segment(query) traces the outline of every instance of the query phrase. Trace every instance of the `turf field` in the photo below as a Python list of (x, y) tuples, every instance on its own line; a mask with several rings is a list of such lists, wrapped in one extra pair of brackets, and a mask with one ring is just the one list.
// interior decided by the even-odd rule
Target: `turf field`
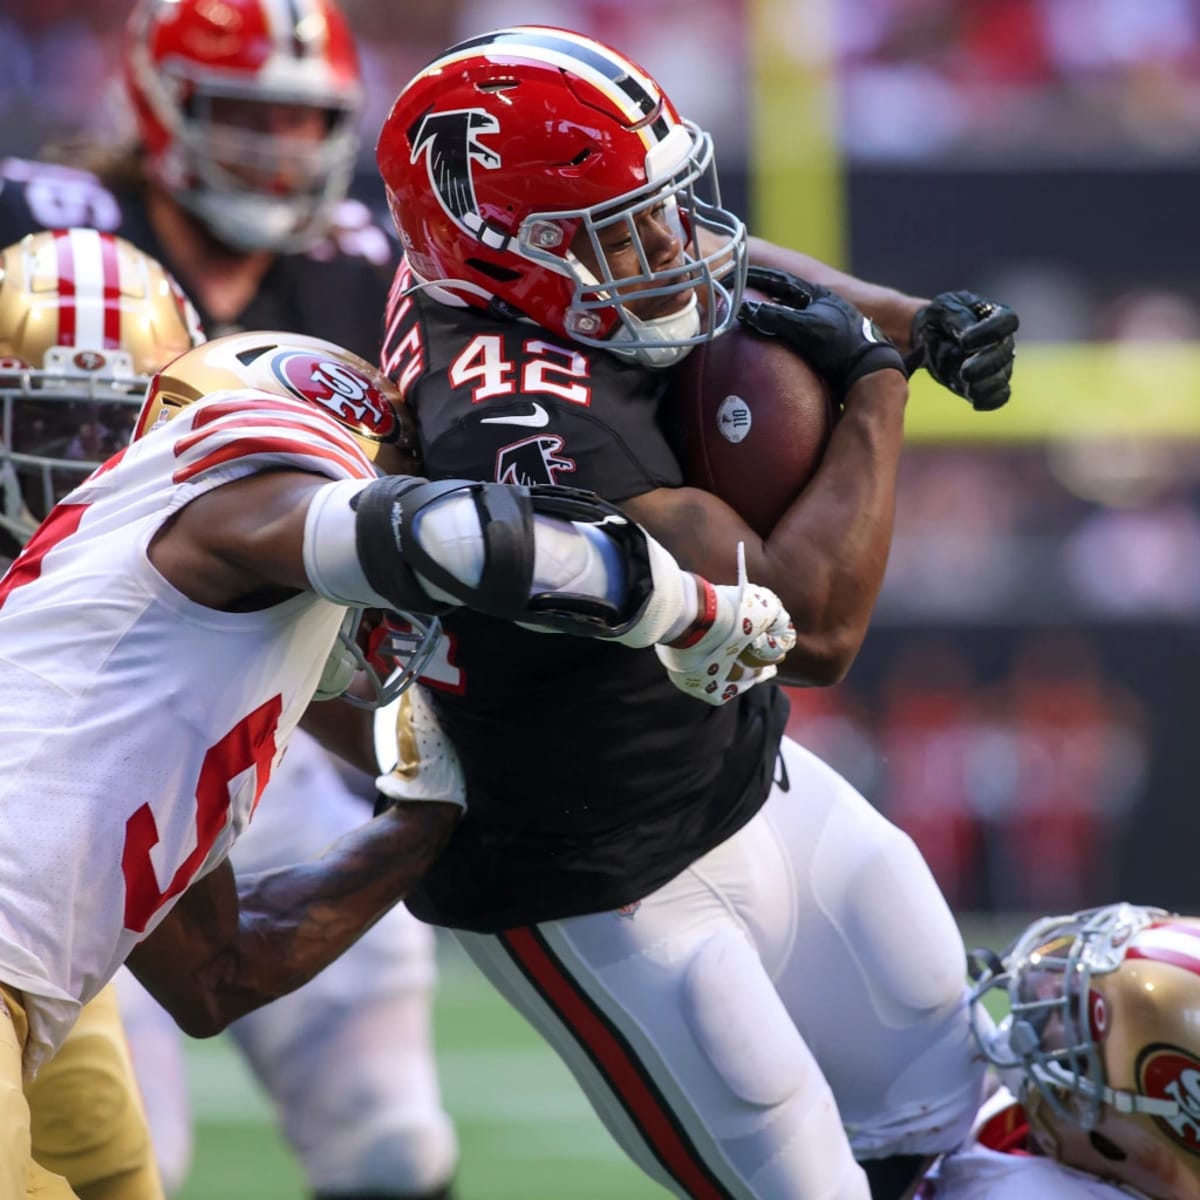
[[(451, 943), (441, 948), (442, 977), (437, 1012), (438, 1059), (447, 1108), (456, 1121), (463, 1150), (458, 1200), (660, 1200), (667, 1195), (624, 1161), (556, 1058), (491, 989)], [(272, 1121), (269, 1105), (226, 1039), (191, 1043), (189, 1064), (193, 1108), (197, 1122), (195, 1163), (181, 1200), (301, 1200), (304, 1194), (300, 1173)], [(967, 945), (1002, 947), (1021, 922), (1012, 920), (996, 922), (974, 921), (963, 924)]]

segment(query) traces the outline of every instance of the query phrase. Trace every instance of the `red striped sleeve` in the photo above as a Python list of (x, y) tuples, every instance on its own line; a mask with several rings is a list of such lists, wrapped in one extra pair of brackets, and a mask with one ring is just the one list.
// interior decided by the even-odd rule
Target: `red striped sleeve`
[(243, 459), (263, 457), (337, 478), (372, 479), (376, 470), (353, 435), (309, 405), (280, 398), (238, 396), (196, 404), (173, 449), (179, 463), (173, 475), (174, 483), (186, 482), (213, 468)]

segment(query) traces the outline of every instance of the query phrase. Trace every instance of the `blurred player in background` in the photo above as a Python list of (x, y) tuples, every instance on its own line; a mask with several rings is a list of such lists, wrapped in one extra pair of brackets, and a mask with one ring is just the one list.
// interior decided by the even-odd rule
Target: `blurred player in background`
[[(32, 235), (0, 252), (0, 427), (0, 537), (4, 570), (55, 503), (104, 460), (128, 443), (150, 373), (203, 340), (194, 311), (161, 265), (120, 239), (80, 230)], [(59, 1051), (26, 1087), (33, 1158), (45, 1169), (66, 1178), (81, 1200), (157, 1200), (164, 1191), (112, 984), (85, 1006)], [(72, 295), (63, 305), (58, 272), (72, 279)], [(171, 1022), (170, 1049), (179, 1048), (178, 1033)]]
[[(1026, 929), (1002, 959), (986, 954), (976, 996), (980, 1045), (1004, 1083), (986, 1102), (965, 1145), (939, 1162), (917, 1195), (923, 1200), (1115, 1200), (1132, 1195), (1157, 1200), (1196, 1200), (1200, 1185), (1200, 921), (1141, 906), (1116, 904), (1089, 911), (1040, 919)], [(982, 1012), (982, 1000), (993, 988), (1004, 991), (1009, 1012), (996, 1028)]]
[[(275, 332), (234, 335), (184, 352), (152, 379), (133, 440), (77, 485), (90, 447), (126, 441), (135, 362), (197, 328), (182, 294), (157, 265), (108, 233), (69, 229), (30, 236), (4, 254), (0, 312), (6, 314), (4, 478), (39, 524), (0, 584), (0, 741), (7, 817), (0, 834), (0, 1197), (65, 1197), (85, 1166), (135, 1151), (137, 1106), (111, 1036), (95, 1044), (104, 987), (125, 960), (185, 1030), (206, 1035), (310, 979), (393, 906), (438, 851), (459, 815), (460, 801), (399, 803), (335, 842), (319, 859), (234, 880), (227, 853), (249, 821), (309, 699), (342, 695), (352, 682), (346, 608), (426, 609), (435, 603), (406, 558), (437, 579), (438, 603), (476, 602), (542, 626), (641, 645), (704, 634), (691, 652), (692, 670), (737, 657), (787, 616), (761, 588), (721, 589), (717, 615), (699, 605), (712, 586), (689, 575), (612, 508), (575, 492), (532, 495), (499, 485), (435, 486), (409, 478), (411, 426), (395, 391), (363, 361), (326, 342)], [(130, 1163), (86, 1188), (88, 1197), (157, 1197), (157, 1177), (134, 1180)], [(305, 818), (278, 789), (271, 799), (299, 823)], [(87, 1073), (103, 1059), (106, 1092)]]
[[(95, 172), (11, 159), (0, 165), (0, 245), (34, 229), (80, 224), (119, 234), (169, 267), (193, 300), (210, 336), (236, 329), (277, 329), (323, 337), (375, 362), (396, 245), (359, 202), (346, 198), (357, 149), (362, 86), (352, 32), (334, 0), (232, 0), (218, 7), (195, 0), (147, 0), (134, 7), (126, 32), (124, 77), (138, 132), (135, 146), (89, 151)], [(317, 1196), (443, 1197), (458, 1160), (455, 1135), (438, 1093), (430, 1026), (435, 973), (432, 933), (398, 906), (359, 944), (297, 996), (236, 1026), (232, 1034), (277, 1107), (285, 1131)], [(234, 864), (263, 869), (307, 858), (370, 814), (308, 736), (301, 733), (280, 771), (312, 820), (273, 830), (273, 806), (238, 845)], [(182, 1054), (173, 1022), (126, 980), (121, 990), (142, 1075), (155, 1099), (150, 1109), (168, 1186), (179, 1187), (190, 1159), (190, 1129)]]
[[(782, 736), (788, 705), (777, 688), (759, 688), (715, 712), (686, 707), (657, 678), (651, 657), (580, 644), (547, 646), (482, 618), (449, 616), (447, 652), (424, 673), (432, 703), (462, 762), (469, 812), (409, 904), (421, 918), (453, 928), (475, 962), (560, 1053), (615, 1138), (643, 1171), (680, 1196), (795, 1200), (900, 1196), (920, 1176), (926, 1155), (951, 1148), (970, 1127), (982, 1079), (968, 1036), (964, 949), (949, 911), (915, 846), (827, 766)], [(425, 465), (432, 474), (590, 487), (636, 516), (692, 564), (729, 579), (742, 541), (752, 574), (769, 578), (797, 616), (798, 645), (786, 668), (806, 684), (831, 684), (844, 674), (864, 635), (886, 562), (907, 386), (899, 344), (983, 410), (1008, 399), (1016, 314), (976, 296), (950, 292), (929, 304), (840, 275), (800, 255), (748, 241), (742, 222), (719, 203), (708, 135), (680, 117), (652, 78), (625, 57), (583, 34), (521, 26), (470, 39), (442, 54), (403, 90), (381, 132), (377, 156), (407, 259), (392, 297), (384, 365), (415, 407)], [(818, 474), (764, 542), (718, 498), (686, 487), (658, 419), (667, 371), (694, 346), (730, 328), (739, 315), (755, 331), (784, 339), (828, 377), (843, 411)], [(829, 281), (879, 320), (884, 333), (841, 295), (774, 270), (751, 278), (777, 300), (739, 308), (748, 253)]]

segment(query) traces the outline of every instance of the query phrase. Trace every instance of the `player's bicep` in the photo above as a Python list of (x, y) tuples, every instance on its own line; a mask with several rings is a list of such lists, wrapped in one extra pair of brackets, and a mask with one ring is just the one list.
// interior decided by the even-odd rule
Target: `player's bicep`
[(150, 561), (173, 586), (198, 603), (219, 608), (264, 585), (298, 589), (308, 588), (303, 555), (305, 518), (311, 497), (328, 480), (315, 474), (291, 470), (263, 471), (219, 486), (194, 499), (166, 524), (150, 545)]

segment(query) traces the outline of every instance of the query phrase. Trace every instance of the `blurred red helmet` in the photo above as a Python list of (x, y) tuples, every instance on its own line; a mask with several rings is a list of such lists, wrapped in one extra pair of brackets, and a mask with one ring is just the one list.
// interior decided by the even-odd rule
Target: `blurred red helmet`
[[(223, 241), (238, 249), (300, 250), (321, 234), (335, 205), (346, 195), (356, 154), (355, 124), (363, 96), (355, 44), (345, 17), (331, 0), (139, 0), (127, 23), (125, 46), (125, 78), (152, 176)], [(316, 110), (323, 124), (321, 137), (298, 137), (267, 128), (270, 105)], [(230, 105), (259, 118), (243, 123), (229, 117)]]
[[(502, 30), (459, 43), (426, 67), (400, 93), (381, 131), (376, 153), (396, 225), (418, 285), (435, 285), (435, 297), (528, 317), (551, 331), (651, 365), (666, 366), (731, 326), (744, 282), (746, 233), (741, 220), (721, 207), (710, 136), (680, 116), (654, 80), (637, 65), (597, 40), (564, 30), (528, 25)], [(639, 234), (638, 222), (649, 213), (677, 236), (683, 255), (669, 265), (656, 264)], [(604, 254), (617, 238), (637, 256), (635, 273), (613, 273)], [(665, 316), (641, 319), (627, 307), (632, 301), (687, 296), (684, 306), (664, 301)]]

